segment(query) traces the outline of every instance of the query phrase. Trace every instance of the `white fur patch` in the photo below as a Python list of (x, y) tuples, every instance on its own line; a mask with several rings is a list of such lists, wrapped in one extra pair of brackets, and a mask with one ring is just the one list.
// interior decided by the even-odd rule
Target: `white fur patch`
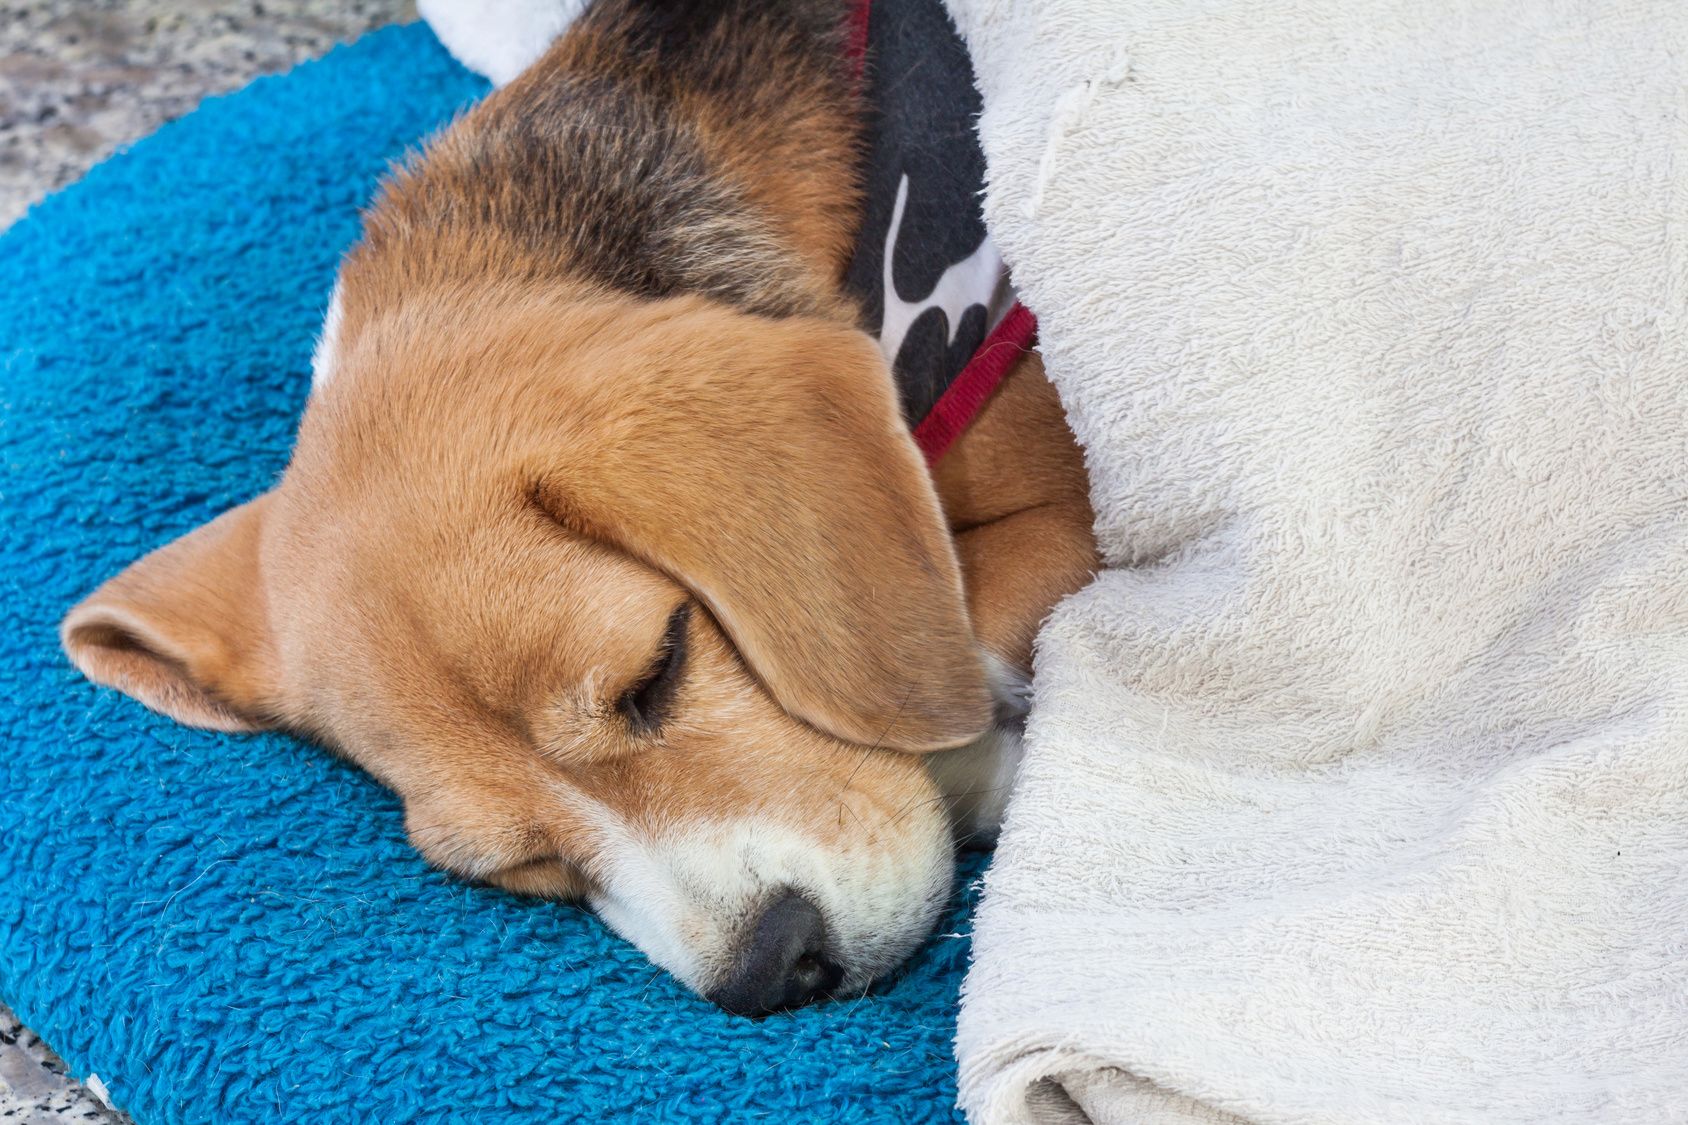
[(809, 835), (762, 821), (744, 820), (676, 826), (657, 832), (638, 832), (607, 809), (571, 792), (568, 798), (594, 830), (594, 880), (603, 888), (587, 901), (605, 923), (697, 993), (707, 993), (724, 979), (763, 909), (783, 890), (797, 891), (821, 910), (827, 924), (828, 950), (846, 969), (840, 992), (858, 991), (907, 957), (927, 935), (947, 896), (952, 868), (950, 843), (934, 818), (914, 818), (900, 825), (896, 842), (868, 837), (855, 852), (831, 848)]
[(316, 343), (312, 359), (312, 391), (317, 390), (327, 384), (334, 374), (338, 360), (339, 341), (343, 316), (342, 294), (341, 283), (337, 278), (331, 294), (324, 322)]
[(1022, 735), (1018, 727), (998, 725), (967, 746), (926, 756), (929, 774), (944, 794), (956, 842), (963, 845), (988, 846), (997, 840), (1024, 751)]
[(467, 68), (490, 79), (497, 86), (506, 85), (538, 58), (586, 6), (586, 0), (500, 0), (491, 4), (472, 0), (418, 0), (417, 11), (454, 57)]
[(997, 724), (969, 746), (927, 756), (928, 772), (943, 793), (957, 842), (983, 847), (994, 843), (1000, 831), (1024, 750), (1020, 719), (1028, 712), (1031, 700), (1031, 680), (1023, 670), (989, 652), (982, 653), (987, 679), (997, 706)]
[(988, 682), (993, 698), (997, 702), (999, 719), (1023, 717), (1030, 709), (1032, 688), (1031, 677), (1026, 671), (988, 651), (981, 651)]

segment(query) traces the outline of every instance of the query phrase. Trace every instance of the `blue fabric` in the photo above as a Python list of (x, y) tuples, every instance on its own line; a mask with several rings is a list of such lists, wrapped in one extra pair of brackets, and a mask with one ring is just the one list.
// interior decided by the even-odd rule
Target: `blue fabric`
[(970, 888), (905, 974), (869, 997), (754, 1023), (725, 1016), (690, 995), (582, 911), (467, 886), (428, 869), (404, 843), (399, 803), (356, 770), (290, 738), (225, 736), (184, 729), (78, 677), (57, 651), (55, 624), (73, 601), (136, 557), (266, 488), (283, 467), (308, 384), (308, 359), (338, 255), (357, 236), (357, 213), (388, 161), (485, 91), (419, 26), (384, 30), (301, 69), (207, 104), (43, 203), (0, 240), (0, 596), (0, 715), (0, 995), (83, 1075), (95, 1071), (140, 1122), (603, 1120), (911, 1122), (954, 1119), (951, 1031), (968, 941), (961, 936)]

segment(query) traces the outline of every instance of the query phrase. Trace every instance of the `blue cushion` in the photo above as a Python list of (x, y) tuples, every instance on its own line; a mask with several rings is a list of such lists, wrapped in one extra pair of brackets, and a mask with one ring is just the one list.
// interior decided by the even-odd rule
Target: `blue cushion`
[(868, 997), (754, 1023), (724, 1015), (692, 996), (581, 910), (465, 885), (427, 868), (404, 842), (399, 802), (355, 769), (288, 737), (229, 737), (182, 728), (78, 677), (58, 652), (55, 624), (73, 601), (138, 556), (264, 489), (282, 469), (308, 385), (308, 358), (339, 254), (357, 236), (357, 213), (389, 161), (485, 91), (419, 26), (386, 29), (319, 61), (207, 104), (49, 199), (0, 239), (0, 614), (0, 995), (82, 1074), (98, 1072), (117, 1102), (144, 1122), (407, 1121), (632, 1119), (909, 1122), (954, 1119), (951, 1032), (968, 942), (961, 934), (977, 864), (964, 868), (950, 916), (906, 971)]

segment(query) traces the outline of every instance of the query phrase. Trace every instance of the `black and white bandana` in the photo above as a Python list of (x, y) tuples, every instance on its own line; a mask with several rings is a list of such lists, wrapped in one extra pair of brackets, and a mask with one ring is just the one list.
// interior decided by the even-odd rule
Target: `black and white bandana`
[(864, 52), (863, 89), (869, 105), (865, 211), (845, 284), (862, 305), (865, 328), (877, 337), (894, 373), (904, 415), (929, 460), (935, 461), (981, 406), (1014, 358), (1030, 344), (1035, 322), (1016, 301), (1003, 260), (987, 236), (981, 208), (986, 163), (974, 128), (981, 106), (966, 48), (938, 0), (863, 0), (856, 13), (856, 48)]

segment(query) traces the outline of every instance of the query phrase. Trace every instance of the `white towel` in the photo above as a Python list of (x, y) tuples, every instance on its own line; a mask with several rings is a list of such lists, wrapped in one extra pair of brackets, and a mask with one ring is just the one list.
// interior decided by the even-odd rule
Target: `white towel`
[(958, 1036), (962, 1101), (974, 1121), (1688, 1122), (1688, 112), (1688, 3), (1669, 0), (950, 0), (984, 91), (988, 221), (1042, 327), (1042, 348), (1088, 455), (1107, 571), (1050, 619), (1041, 638), (1027, 758), (980, 913)]
[(585, 8), (587, 0), (438, 0), (416, 0), (418, 13), (457, 61), (499, 87), (507, 84), (539, 58)]

